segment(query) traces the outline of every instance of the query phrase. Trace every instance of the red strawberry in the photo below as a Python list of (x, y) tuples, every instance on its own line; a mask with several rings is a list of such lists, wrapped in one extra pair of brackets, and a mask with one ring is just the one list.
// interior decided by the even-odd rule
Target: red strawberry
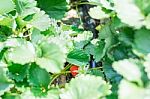
[(75, 65), (72, 65), (70, 69), (72, 76), (75, 77), (78, 73), (78, 71), (79, 67)]

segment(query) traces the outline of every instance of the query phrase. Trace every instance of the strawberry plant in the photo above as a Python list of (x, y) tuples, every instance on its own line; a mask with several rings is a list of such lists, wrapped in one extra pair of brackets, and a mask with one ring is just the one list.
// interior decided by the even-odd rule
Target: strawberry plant
[(150, 48), (149, 50), (150, 42), (150, 0), (0, 0), (0, 99), (27, 99), (25, 98), (34, 99), (150, 99)]

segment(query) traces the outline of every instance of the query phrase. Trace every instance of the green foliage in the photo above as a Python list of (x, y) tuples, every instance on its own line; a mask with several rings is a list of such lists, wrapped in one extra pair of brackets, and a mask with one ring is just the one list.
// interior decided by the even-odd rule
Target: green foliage
[[(134, 61), (135, 60), (129, 59), (131, 60), (123, 59), (125, 60), (121, 60), (113, 63), (113, 66), (115, 70), (125, 78), (130, 81), (136, 82), (140, 82), (138, 83), (142, 82), (140, 81), (141, 77), (142, 73), (141, 75), (140, 68), (138, 68), (138, 67)], [(129, 71), (128, 72), (128, 73), (125, 72)]]
[(50, 17), (58, 19), (64, 18), (63, 17), (67, 9), (67, 4), (66, 0), (50, 0), (52, 1), (48, 0), (50, 1), (44, 0), (37, 0), (37, 1), (39, 5), (38, 6), (46, 12)]
[[(63, 0), (0, 0), (0, 99), (27, 99), (25, 98), (34, 99), (149, 99), (150, 97), (150, 44), (150, 0), (88, 0), (90, 2), (81, 2), (79, 1), (67, 3), (69, 1)], [(69, 8), (82, 6), (83, 4), (94, 5), (94, 7), (90, 8), (88, 14), (100, 24), (96, 28), (98, 31), (98, 38), (93, 39), (93, 32), (85, 30), (80, 26), (85, 23), (73, 21), (73, 26), (64, 22), (64, 16), (68, 9)], [(71, 65), (75, 65), (79, 66), (78, 75), (71, 77), (69, 69)], [(99, 67), (90, 68), (89, 63), (91, 54)], [(62, 75), (64, 76), (65, 84), (61, 85), (58, 79), (62, 80)], [(79, 24), (79, 27), (75, 25), (74, 24)], [(79, 20), (80, 16), (76, 19)], [(76, 10), (80, 12), (80, 9)]]
[(142, 13), (144, 13), (146, 15), (150, 13), (150, 8), (149, 10), (150, 5), (150, 1), (148, 0), (134, 0), (137, 6), (141, 9)]
[(26, 91), (25, 89), (25, 92), (21, 95), (21, 99), (26, 99), (28, 97), (30, 99), (59, 99), (58, 90), (56, 89), (49, 90), (48, 94), (46, 95), (48, 96), (38, 97), (34, 96), (30, 91), (28, 88)]
[(101, 19), (108, 18), (110, 16), (108, 15), (104, 12), (103, 12), (101, 7), (97, 6), (98, 7), (94, 7), (90, 9), (89, 13), (92, 18), (97, 19)]
[(29, 66), (27, 65), (13, 64), (9, 66), (8, 67), (9, 73), (8, 71), (9, 78), (13, 79), (18, 82), (20, 81), (24, 81), (23, 80), (27, 75), (28, 70)]
[[(8, 54), (6, 55), (6, 59), (11, 61), (15, 63), (22, 64), (23, 65), (30, 62), (33, 62), (35, 57), (35, 50), (33, 45), (32, 44), (32, 43), (24, 41), (20, 41), (23, 43), (17, 42), (21, 44), (18, 44), (18, 46), (13, 46), (13, 48), (11, 48), (8, 50)], [(12, 42), (6, 42), (9, 43), (14, 43)], [(11, 39), (10, 41), (12, 41)], [(23, 56), (25, 57), (22, 57)]]
[[(8, 13), (9, 12), (13, 10), (14, 10), (15, 6), (13, 2), (11, 1), (13, 0), (1, 0), (0, 3), (0, 14)], [(7, 5), (7, 6), (6, 7), (6, 5)]]
[(64, 52), (63, 54), (63, 52), (60, 48), (60, 47), (53, 43), (43, 42), (39, 45), (39, 47), (41, 51), (41, 56), (36, 59), (36, 63), (41, 67), (45, 69), (49, 72), (55, 73), (59, 73), (63, 68), (63, 63), (65, 62), (65, 58), (66, 56)]
[(24, 11), (25, 10), (36, 6), (36, 4), (37, 4), (35, 0), (13, 0), (16, 6), (16, 9), (19, 14), (23, 13)]
[(10, 90), (14, 85), (12, 81), (9, 79), (8, 78), (6, 75), (6, 69), (2, 67), (0, 67), (0, 96), (4, 94), (4, 92), (6, 92)]
[(14, 94), (10, 93), (6, 93), (2, 98), (3, 99), (19, 99), (22, 98), (18, 95), (20, 94), (12, 93)]
[(87, 96), (89, 99), (100, 98), (101, 98), (105, 96), (106, 95), (110, 94), (112, 92), (109, 89), (112, 87), (104, 81), (103, 81), (101, 77), (97, 77), (89, 75), (80, 75), (74, 79), (71, 80), (69, 84), (66, 85), (67, 89), (65, 90), (63, 90), (62, 94), (59, 96), (63, 99), (68, 99), (66, 98), (75, 99), (87, 99)]
[[(145, 89), (140, 87), (133, 83), (129, 82), (125, 80), (122, 80), (119, 86), (119, 99), (128, 99), (126, 98), (131, 99), (135, 98), (138, 99), (146, 98), (150, 97), (149, 94), (147, 94), (149, 90), (150, 89)], [(127, 92), (125, 90), (127, 89), (128, 91)], [(126, 94), (124, 94), (125, 92), (126, 92)]]
[(67, 61), (73, 64), (80, 66), (86, 66), (84, 65), (88, 64), (89, 56), (82, 50), (80, 50), (76, 49), (72, 51), (68, 54), (67, 59)]
[[(25, 10), (22, 14), (23, 19), (26, 21), (27, 20), (27, 22), (29, 20), (29, 21), (28, 24), (42, 31), (45, 31), (47, 28), (48, 30), (48, 28), (50, 25), (50, 20), (48, 16), (49, 15), (46, 15), (44, 11), (42, 11), (38, 8), (33, 8)], [(29, 19), (28, 20), (26, 19), (29, 18), (29, 16), (30, 16), (33, 15), (31, 19)]]
[(144, 68), (145, 66), (145, 70), (147, 74), (147, 75), (149, 78), (150, 80), (150, 71), (149, 73), (150, 69), (149, 65), (150, 63), (150, 55), (149, 54), (145, 57)]
[[(89, 55), (89, 53), (94, 56), (96, 62), (100, 61), (104, 56), (106, 51), (105, 44), (105, 42), (103, 41), (97, 41), (96, 44), (90, 44), (87, 46), (86, 46), (85, 50)], [(91, 48), (92, 48), (92, 49), (91, 50)]]
[(28, 77), (28, 81), (31, 86), (32, 86), (31, 90), (34, 94), (36, 96), (41, 96), (45, 95), (45, 92), (47, 92), (48, 86), (50, 82), (50, 76), (48, 72), (44, 69), (42, 69), (38, 66), (36, 64), (32, 64), (29, 70)]
[(141, 29), (137, 31), (136, 32), (136, 33), (134, 37), (135, 38), (134, 41), (135, 50), (136, 50), (144, 54), (146, 54), (150, 53), (149, 47), (150, 45), (149, 38), (150, 40), (150, 32), (149, 34), (150, 31), (145, 29)]
[[(124, 99), (128, 98), (131, 99), (135, 98), (137, 99), (148, 98), (150, 97), (150, 94), (148, 93), (149, 89), (149, 82), (148, 78), (147, 80), (143, 80), (142, 78), (144, 71), (143, 72), (142, 67), (144, 67), (144, 66), (143, 62), (139, 61), (140, 60), (129, 59), (126, 59), (116, 62), (113, 63), (113, 66), (116, 71), (124, 77), (124, 79), (120, 82), (119, 87), (118, 93), (119, 97), (119, 99)], [(125, 94), (124, 95), (125, 90), (127, 90), (129, 91)], [(144, 75), (144, 77), (146, 77), (149, 75)], [(147, 61), (144, 62), (147, 64)], [(144, 84), (145, 82), (146, 81), (146, 84)], [(145, 66), (147, 66), (146, 64)], [(146, 70), (147, 72), (147, 69)]]
[[(139, 8), (138, 8), (134, 2), (134, 0), (121, 0), (121, 2), (118, 0), (114, 0), (114, 6), (116, 13), (117, 11), (117, 15), (121, 20), (121, 21), (129, 25), (130, 26), (134, 27), (139, 29), (140, 28), (142, 27), (143, 23), (142, 21), (144, 20), (144, 16), (141, 12)], [(131, 10), (126, 10), (126, 8), (130, 9)], [(133, 12), (135, 13), (132, 13)]]

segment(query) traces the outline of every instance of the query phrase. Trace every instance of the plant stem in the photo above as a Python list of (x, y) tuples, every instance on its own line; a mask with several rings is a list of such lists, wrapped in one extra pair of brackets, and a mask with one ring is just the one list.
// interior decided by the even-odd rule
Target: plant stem
[(63, 72), (56, 74), (52, 75), (54, 76), (51, 81), (50, 84), (51, 85), (55, 79), (59, 77), (59, 76), (63, 74), (67, 74), (71, 72), (69, 71), (63, 71)]
[(100, 5), (100, 4), (93, 2), (79, 2), (81, 3), (77, 3), (77, 5), (85, 5), (83, 4), (90, 5)]

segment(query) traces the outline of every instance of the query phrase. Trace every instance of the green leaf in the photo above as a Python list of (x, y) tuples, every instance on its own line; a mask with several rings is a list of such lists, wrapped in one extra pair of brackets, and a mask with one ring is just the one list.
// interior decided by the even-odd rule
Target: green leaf
[[(122, 78), (121, 74), (120, 76), (114, 69), (113, 70), (112, 63), (108, 62), (111, 61), (109, 59), (105, 59), (103, 66), (103, 70), (108, 80), (109, 80), (113, 83), (111, 84), (115, 84), (119, 85), (120, 81)], [(112, 87), (114, 87), (113, 85)]]
[[(36, 54), (35, 53), (35, 49), (32, 43), (27, 41), (28, 42), (20, 43), (20, 45), (13, 48), (11, 48), (8, 50), (6, 58), (11, 61), (15, 63), (22, 64), (23, 65), (30, 62), (33, 62), (35, 58)], [(13, 46), (13, 41), (12, 44)]]
[[(87, 54), (89, 54), (94, 55), (96, 46), (95, 44), (90, 43), (84, 48), (86, 49), (84, 49)], [(82, 46), (81, 50), (83, 48)], [(81, 43), (80, 42), (80, 44), (81, 44)], [(83, 44), (83, 46), (84, 46), (84, 45)], [(78, 46), (78, 48), (79, 48), (79, 47)]]
[(35, 0), (13, 0), (16, 6), (16, 9), (19, 14), (20, 14), (26, 9), (28, 9), (36, 6), (36, 4), (37, 4)]
[(65, 60), (66, 56), (65, 53), (61, 50), (59, 46), (53, 43), (49, 43), (45, 41), (43, 42), (39, 45), (39, 49), (40, 48), (42, 52), (42, 56), (37, 58), (36, 61), (36, 62), (40, 67), (45, 69), (49, 72), (54, 73), (58, 73), (64, 68), (63, 64), (64, 65), (66, 58)]
[(0, 53), (2, 51), (4, 47), (4, 43), (2, 42), (0, 42)]
[(65, 32), (63, 32), (59, 35), (56, 34), (55, 38), (54, 36), (50, 36), (48, 39), (48, 40), (49, 43), (53, 43), (57, 45), (58, 47), (59, 45), (59, 49), (60, 48), (62, 52), (67, 53), (71, 50), (72, 50), (74, 46), (73, 47), (73, 43), (71, 37), (70, 38), (69, 33)]
[(12, 29), (6, 26), (0, 26), (1, 27), (0, 32), (0, 41), (4, 41), (3, 42), (7, 40), (8, 38), (8, 36), (12, 35)]
[[(121, 21), (129, 25), (130, 26), (131, 26), (138, 29), (142, 27), (143, 25), (144, 16), (141, 12), (140, 10), (135, 3), (134, 0), (120, 0), (122, 1), (118, 0), (114, 0), (114, 6), (116, 13), (117, 11), (117, 15), (121, 20)], [(131, 10), (126, 10), (126, 9), (130, 9)]]
[(34, 44), (38, 44), (43, 40), (45, 39), (44, 35), (41, 34), (41, 31), (35, 28), (32, 30), (31, 38), (31, 42)]
[(0, 89), (0, 96), (4, 94), (4, 93), (8, 91), (13, 87), (15, 86), (13, 84), (5, 83), (7, 82), (4, 83), (0, 82), (0, 86), (1, 84)]
[(107, 9), (113, 10), (113, 7), (111, 5), (111, 1), (109, 0), (110, 1), (104, 0), (87, 0), (90, 2), (95, 3)]
[(92, 69), (87, 72), (87, 73), (91, 75), (99, 76), (103, 77), (103, 72), (101, 70), (97, 69)]
[(31, 91), (35, 97), (40, 97), (48, 95), (47, 94), (47, 88), (43, 87), (37, 87), (33, 86), (35, 87), (31, 87)]
[(11, 1), (13, 0), (0, 0), (0, 14), (8, 13), (9, 12), (13, 10), (14, 10), (15, 6), (13, 2)]
[[(90, 2), (100, 3), (100, 1), (98, 0), (87, 0)], [(106, 0), (104, 0), (104, 1), (105, 1)]]
[(144, 13), (146, 16), (149, 12), (150, 14), (150, 8), (149, 10), (150, 6), (150, 1), (148, 0), (134, 0), (134, 1), (139, 8), (141, 9), (142, 13)]
[(117, 41), (118, 42), (116, 37), (115, 36), (114, 31), (113, 33), (112, 28), (110, 24), (106, 24), (100, 31), (99, 33), (99, 37), (100, 41), (104, 41), (105, 43), (105, 48), (102, 50), (104, 51), (103, 54), (104, 56), (104, 53), (108, 53), (107, 54), (110, 59), (110, 55), (111, 56), (109, 52), (111, 49), (112, 48), (113, 48), (115, 44), (116, 46)]
[(90, 99), (97, 99), (107, 96), (105, 95), (109, 95), (111, 93), (110, 88), (111, 88), (110, 85), (105, 82), (101, 77), (97, 77), (92, 75), (80, 75), (75, 78), (71, 80), (69, 84), (66, 84), (66, 87), (63, 91), (62, 89), (62, 94), (60, 94), (60, 98), (63, 99), (87, 99), (87, 96)]
[(3, 61), (0, 59), (0, 67), (7, 67), (7, 64)]
[(26, 91), (21, 94), (21, 99), (26, 99), (28, 97), (30, 99), (61, 99), (59, 98), (59, 94), (58, 90), (52, 89), (48, 91), (46, 96), (39, 96), (41, 97), (34, 96), (34, 95), (28, 88)]
[(112, 36), (112, 34), (110, 29), (110, 25), (106, 25), (100, 30), (99, 35), (99, 39), (105, 39), (113, 37)]
[(50, 88), (52, 89), (48, 91), (48, 95), (47, 95), (46, 99), (60, 99), (59, 94), (60, 94), (59, 90), (55, 88), (55, 89)]
[(38, 99), (38, 98), (34, 96), (34, 95), (30, 90), (29, 88), (25, 90), (26, 91), (21, 94), (21, 99), (26, 99), (28, 97), (30, 99)]
[(18, 38), (12, 38), (8, 39), (4, 42), (4, 46), (7, 48), (13, 48), (24, 44), (26, 41), (22, 39)]
[(118, 46), (113, 48), (111, 51), (111, 52), (113, 56), (114, 60), (116, 60), (116, 61), (128, 58), (128, 52), (126, 46), (122, 45), (118, 45)]
[(26, 22), (19, 16), (15, 19), (16, 23), (16, 28), (19, 29), (23, 29), (27, 24), (27, 22)]
[(150, 42), (150, 30), (144, 29), (139, 29), (141, 30), (137, 30), (134, 37), (134, 46), (133, 44), (134, 49), (138, 51), (139, 52), (144, 53), (142, 54), (146, 54), (150, 53), (150, 47), (149, 49), (150, 44), (149, 40)]
[(143, 88), (139, 87), (135, 84), (127, 81), (126, 80), (122, 80), (119, 86), (119, 93), (118, 91), (119, 97), (117, 98), (122, 99), (141, 99), (148, 98)]
[[(59, 93), (58, 89), (52, 89), (52, 88), (46, 92), (44, 94), (43, 89), (41, 92), (41, 89), (37, 88), (39, 89), (35, 88), (34, 91), (34, 96), (36, 96), (36, 99), (61, 99), (59, 97), (60, 91)], [(32, 92), (33, 92), (33, 91), (32, 90)], [(39, 91), (39, 92), (38, 93), (38, 91)], [(37, 95), (38, 94), (40, 95)], [(40, 97), (37, 97), (38, 96)]]
[(13, 27), (15, 23), (13, 18), (9, 17), (4, 17), (0, 18), (0, 25), (6, 26), (10, 28), (14, 28)]
[(105, 44), (105, 42), (103, 41), (97, 41), (97, 43), (95, 45), (91, 44), (90, 44), (85, 47), (85, 51), (88, 55), (89, 54), (93, 55), (96, 62), (100, 61), (104, 56), (106, 51)]
[(6, 75), (6, 69), (5, 69), (2, 67), (0, 67), (0, 96), (4, 94), (4, 92), (8, 91), (14, 86), (12, 81), (8, 79), (8, 77)]
[(21, 99), (20, 95), (15, 93), (7, 93), (3, 95), (2, 98), (3, 99)]
[(100, 6), (95, 6), (97, 7), (90, 8), (89, 12), (88, 12), (91, 17), (95, 19), (104, 19), (109, 17), (109, 15), (104, 12)]
[(50, 20), (48, 16), (49, 15), (46, 15), (44, 11), (40, 11), (40, 9), (36, 8), (34, 9), (36, 14), (33, 16), (33, 18), (30, 22), (31, 25), (36, 28), (42, 31), (45, 31), (47, 28), (48, 30), (48, 28), (50, 25)]
[(27, 65), (13, 64), (10, 66), (8, 66), (9, 72), (8, 71), (8, 76), (12, 79), (16, 80), (17, 82), (22, 81), (24, 81), (22, 80), (26, 77), (28, 69), (29, 69), (29, 66)]
[(150, 22), (149, 24), (150, 20), (150, 14), (148, 14), (145, 19), (145, 20), (144, 24), (147, 29), (150, 29)]
[(124, 29), (120, 30), (118, 40), (119, 38), (119, 42), (120, 41), (127, 46), (131, 46), (133, 42), (134, 38), (134, 32), (132, 28), (122, 28)]
[(85, 45), (89, 43), (89, 40), (84, 40), (86, 41), (74, 42), (74, 45), (73, 45), (75, 49), (83, 49)]
[(145, 58), (144, 64), (143, 65), (145, 66), (145, 70), (149, 79), (150, 79), (150, 54), (148, 54)]
[(32, 7), (34, 8), (26, 9), (21, 15), (21, 17), (24, 19), (28, 16), (32, 15), (31, 19), (28, 21), (27, 20), (28, 24), (28, 27), (33, 27), (39, 29), (40, 31), (44, 31), (50, 27), (50, 19), (48, 15), (46, 14), (45, 13), (45, 12), (36, 7)]
[(93, 36), (93, 33), (90, 31), (83, 31), (82, 33), (78, 33), (76, 37), (73, 38), (74, 42), (73, 41), (75, 48), (79, 49), (83, 49), (84, 46), (89, 43)]
[(127, 27), (127, 25), (121, 22), (121, 20), (116, 16), (112, 18), (112, 21), (110, 26), (111, 30), (111, 31), (115, 33), (117, 29), (124, 28), (122, 27)]
[(64, 15), (67, 9), (67, 4), (66, 0), (48, 0), (50, 1), (44, 0), (37, 0), (39, 7), (45, 11), (49, 16), (56, 19), (60, 19), (63, 18)]
[(89, 58), (88, 54), (86, 54), (83, 50), (75, 49), (69, 53), (67, 57), (67, 62), (80, 66), (84, 66), (88, 64)]
[(95, 60), (96, 61), (98, 62), (99, 61), (103, 58), (105, 54), (107, 49), (106, 50), (106, 46), (104, 42), (103, 41), (99, 41), (97, 46), (96, 46), (94, 54)]
[(74, 41), (79, 42), (83, 41), (90, 40), (93, 36), (92, 32), (88, 31), (84, 31), (83, 33), (77, 35), (77, 37), (74, 37)]
[(131, 59), (125, 59), (123, 60), (117, 61), (112, 64), (114, 65), (112, 65), (115, 70), (125, 78), (130, 81), (134, 81), (139, 83), (140, 85), (141, 81), (141, 77), (142, 75), (140, 69), (136, 63), (135, 64), (135, 60)]
[(51, 77), (49, 73), (44, 69), (41, 68), (37, 65), (36, 64), (32, 64), (29, 70), (28, 78), (28, 82), (31, 83), (29, 84), (35, 87), (43, 88), (43, 90), (46, 90), (47, 89), (50, 82), (50, 77)]

